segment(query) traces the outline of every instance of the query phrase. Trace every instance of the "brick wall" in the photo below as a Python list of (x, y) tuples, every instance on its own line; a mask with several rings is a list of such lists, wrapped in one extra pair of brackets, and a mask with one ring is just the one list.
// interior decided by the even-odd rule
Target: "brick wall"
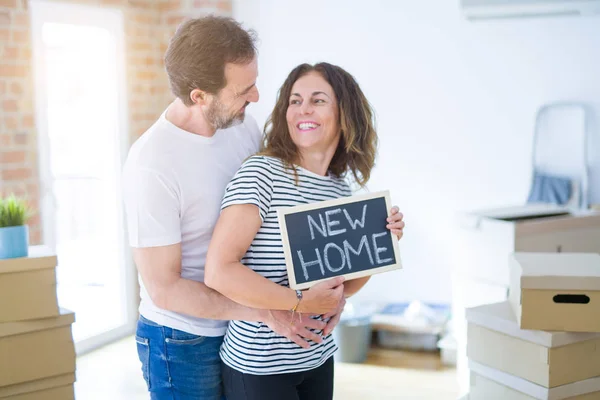
[[(39, 208), (40, 186), (38, 168), (37, 133), (35, 127), (33, 73), (31, 68), (32, 58), (28, 0), (0, 0), (0, 194), (14, 193), (28, 198), (30, 206), (35, 210)], [(121, 9), (124, 13), (126, 45), (126, 78), (128, 94), (130, 141), (134, 140), (152, 124), (160, 113), (172, 99), (168, 87), (163, 60), (169, 38), (183, 18), (200, 16), (208, 13), (231, 15), (231, 0), (62, 0), (62, 2), (87, 4)], [(31, 244), (40, 243), (42, 236), (39, 212), (29, 222)]]

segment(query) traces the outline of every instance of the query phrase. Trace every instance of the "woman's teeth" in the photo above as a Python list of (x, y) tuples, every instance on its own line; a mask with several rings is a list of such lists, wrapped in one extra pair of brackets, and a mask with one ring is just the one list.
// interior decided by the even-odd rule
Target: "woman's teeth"
[(300, 130), (307, 130), (314, 129), (318, 127), (318, 125), (313, 123), (300, 123), (298, 126)]

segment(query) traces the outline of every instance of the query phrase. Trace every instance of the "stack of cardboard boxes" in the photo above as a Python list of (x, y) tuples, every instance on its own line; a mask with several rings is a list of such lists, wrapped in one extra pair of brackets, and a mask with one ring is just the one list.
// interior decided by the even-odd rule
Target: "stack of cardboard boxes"
[(600, 254), (584, 253), (513, 253), (510, 258), (510, 288), (508, 301), (471, 308), (467, 310), (468, 331), (467, 352), (471, 374), (469, 400), (567, 400), (600, 400)]
[(575, 211), (556, 206), (540, 204), (477, 211), (461, 216), (460, 221), (463, 228), (457, 238), (461, 240), (457, 245), (457, 259), (453, 269), (452, 312), (453, 317), (452, 328), (457, 344), (457, 370), (461, 394), (469, 389), (470, 371), (468, 367), (466, 309), (493, 303), (507, 301), (510, 284), (508, 258), (510, 254), (517, 252), (548, 253), (600, 253), (600, 213), (586, 210)]
[(56, 272), (57, 258), (44, 247), (31, 247), (29, 257), (0, 260), (0, 400), (74, 400), (73, 386), (75, 379), (75, 350), (72, 337), (71, 326), (74, 321), (74, 313), (58, 307), (56, 288)]

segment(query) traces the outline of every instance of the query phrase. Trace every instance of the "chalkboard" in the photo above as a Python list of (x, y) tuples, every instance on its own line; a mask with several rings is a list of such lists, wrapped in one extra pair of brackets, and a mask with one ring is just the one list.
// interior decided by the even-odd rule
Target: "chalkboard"
[(323, 280), (342, 275), (348, 280), (401, 268), (397, 239), (386, 227), (391, 205), (388, 191), (354, 196), (279, 209), (278, 215), (290, 287), (294, 289), (306, 289)]

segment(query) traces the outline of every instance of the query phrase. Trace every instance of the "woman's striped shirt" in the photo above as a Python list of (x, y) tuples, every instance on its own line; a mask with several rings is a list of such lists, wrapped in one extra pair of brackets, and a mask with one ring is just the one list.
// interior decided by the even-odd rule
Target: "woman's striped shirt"
[[(279, 159), (265, 156), (253, 156), (242, 165), (227, 187), (222, 204), (222, 209), (237, 204), (252, 204), (257, 206), (262, 220), (262, 225), (241, 262), (261, 275), (282, 286), (289, 286), (286, 267), (277, 215), (277, 209), (325, 200), (329, 200), (352, 195), (346, 180), (332, 176), (321, 176), (297, 166), (298, 184), (296, 184), (294, 172), (285, 168)], [(258, 375), (298, 372), (313, 369), (323, 364), (337, 349), (331, 335), (326, 336), (321, 344), (310, 341), (310, 349), (304, 349), (286, 338), (275, 333), (265, 323), (246, 321), (230, 321), (221, 351), (221, 357), (225, 364), (241, 372)]]

